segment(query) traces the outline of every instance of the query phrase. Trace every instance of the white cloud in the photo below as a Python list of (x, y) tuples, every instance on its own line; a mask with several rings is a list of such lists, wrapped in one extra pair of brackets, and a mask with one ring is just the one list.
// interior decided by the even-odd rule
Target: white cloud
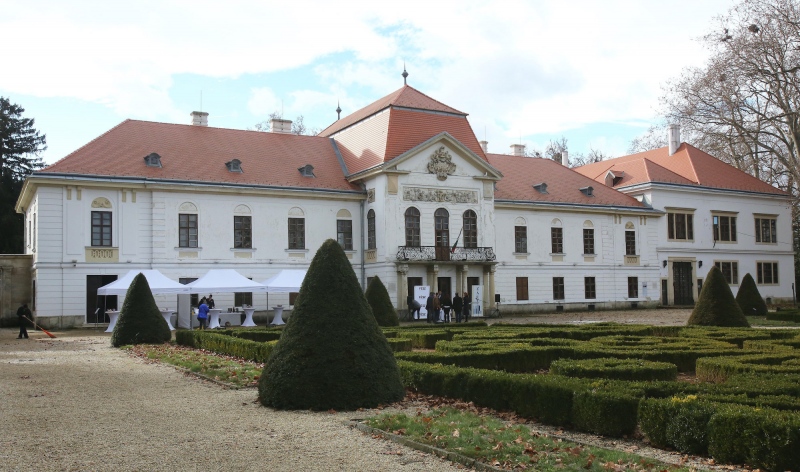
[(271, 113), (276, 112), (281, 112), (283, 109), (283, 104), (280, 99), (276, 96), (272, 89), (267, 87), (252, 88), (250, 92), (250, 97), (247, 104), (248, 109), (253, 116), (265, 118)]

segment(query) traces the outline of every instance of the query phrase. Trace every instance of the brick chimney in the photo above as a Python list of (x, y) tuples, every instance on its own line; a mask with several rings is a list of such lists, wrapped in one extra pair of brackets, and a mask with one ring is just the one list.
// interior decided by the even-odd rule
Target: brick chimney
[(514, 156), (524, 156), (525, 152), (525, 147), (527, 147), (523, 144), (514, 144), (510, 145), (511, 150), (511, 154)]
[(292, 120), (288, 120), (276, 118), (270, 119), (271, 129), (271, 133), (277, 133), (290, 134), (291, 130)]
[(680, 125), (676, 124), (672, 124), (668, 126), (668, 136), (669, 156), (674, 155), (681, 143), (680, 132)]
[(192, 116), (192, 125), (197, 126), (208, 126), (208, 117), (209, 113), (205, 112), (198, 111), (194, 111), (189, 114)]

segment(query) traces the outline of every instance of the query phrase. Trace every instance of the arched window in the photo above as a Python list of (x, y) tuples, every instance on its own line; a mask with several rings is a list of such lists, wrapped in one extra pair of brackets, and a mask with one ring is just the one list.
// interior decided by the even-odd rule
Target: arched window
[(371, 209), (367, 212), (368, 233), (367, 237), (368, 245), (368, 249), (376, 249), (376, 240), (375, 217), (375, 211)]
[(472, 210), (466, 210), (463, 215), (463, 225), (464, 247), (467, 248), (478, 248), (477, 227), (477, 218), (476, 213)]
[(420, 247), (420, 214), (419, 210), (413, 207), (409, 207), (405, 213), (405, 222), (406, 246), (413, 247)]
[(435, 223), (435, 245), (438, 247), (449, 247), (449, 213), (444, 207), (436, 210), (434, 215)]

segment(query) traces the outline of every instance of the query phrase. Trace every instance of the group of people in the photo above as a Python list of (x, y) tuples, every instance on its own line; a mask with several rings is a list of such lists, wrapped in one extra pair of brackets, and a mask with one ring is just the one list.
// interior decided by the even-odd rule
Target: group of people
[(198, 308), (198, 312), (197, 316), (199, 324), (199, 329), (206, 329), (209, 315), (209, 310), (215, 308), (215, 302), (212, 294), (209, 294), (208, 297), (204, 297), (200, 299)]
[[(471, 312), (471, 299), (467, 291), (461, 297), (457, 291), (455, 295), (451, 300), (448, 293), (443, 295), (441, 291), (429, 294), (426, 301), (427, 319), (428, 324), (439, 321), (440, 317), (447, 323), (451, 322), (451, 314), (455, 314), (455, 321), (458, 323), (467, 321)], [(410, 295), (407, 301), (409, 309), (413, 319), (419, 319), (420, 314), (421, 304)]]

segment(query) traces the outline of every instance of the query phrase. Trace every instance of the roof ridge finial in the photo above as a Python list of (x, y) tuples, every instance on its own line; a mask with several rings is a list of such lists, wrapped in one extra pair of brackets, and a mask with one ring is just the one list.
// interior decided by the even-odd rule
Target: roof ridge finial
[(409, 74), (407, 73), (405, 63), (404, 61), (404, 69), (402, 74), (401, 74), (404, 80), (404, 86), (408, 85), (407, 84), (407, 78)]
[(337, 110), (336, 108), (337, 116), (337, 122), (340, 118), (340, 115), (341, 111), (340, 104), (339, 100), (337, 100)]

